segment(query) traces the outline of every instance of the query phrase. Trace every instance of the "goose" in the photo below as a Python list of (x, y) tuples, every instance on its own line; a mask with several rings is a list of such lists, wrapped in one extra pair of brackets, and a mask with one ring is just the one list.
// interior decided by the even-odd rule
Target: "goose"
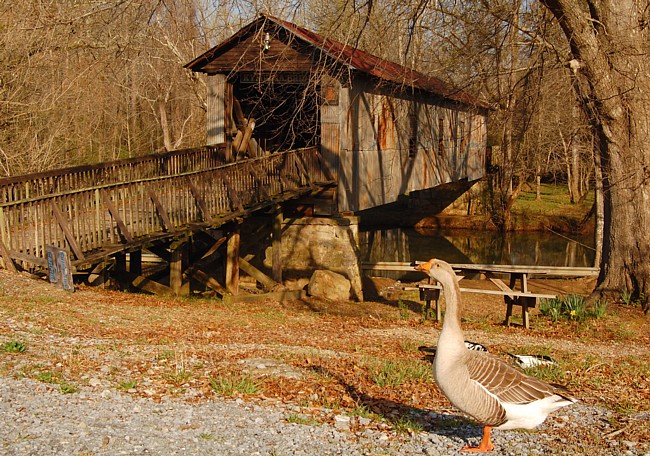
[(474, 419), (483, 426), (483, 435), (478, 447), (465, 446), (461, 451), (470, 452), (491, 452), (494, 448), (491, 439), (491, 428), (508, 430), (520, 428), (531, 429), (541, 424), (546, 418), (548, 414), (576, 402), (562, 386), (550, 384), (529, 376), (498, 358), (482, 351), (468, 350), (464, 341), (460, 316), (461, 306), (460, 291), (456, 275), (449, 263), (436, 259), (432, 259), (424, 263), (417, 265), (414, 269), (426, 273), (441, 284), (445, 298), (446, 312), (441, 332), (438, 341), (434, 364), (434, 375), (437, 385), (453, 405)]

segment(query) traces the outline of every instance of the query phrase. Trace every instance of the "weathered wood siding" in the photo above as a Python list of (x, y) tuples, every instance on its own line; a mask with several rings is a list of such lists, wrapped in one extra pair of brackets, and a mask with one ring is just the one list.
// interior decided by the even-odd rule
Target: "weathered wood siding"
[(302, 71), (309, 72), (313, 66), (311, 54), (300, 52), (290, 45), (295, 38), (287, 36), (286, 32), (278, 32), (278, 35), (271, 33), (269, 49), (264, 51), (263, 43), (265, 32), (259, 31), (253, 35), (248, 37), (237, 43), (233, 43), (232, 47), (221, 54), (218, 59), (212, 61), (202, 68), (208, 74), (222, 73), (229, 74), (233, 71), (253, 72), (260, 71), (266, 72), (293, 71)]
[(486, 115), (458, 105), (434, 98), (401, 96), (382, 88), (375, 87), (369, 80), (356, 80), (347, 94), (342, 90), (340, 108), (346, 115), (341, 129), (338, 203), (340, 211), (358, 211), (397, 201), (399, 197), (412, 191), (427, 189), (441, 184), (464, 179), (474, 180), (483, 176), (484, 172), (486, 137)]
[(206, 119), (207, 135), (206, 142), (207, 146), (225, 143), (225, 97), (224, 99), (226, 80), (226, 76), (221, 74), (209, 75), (207, 78), (207, 106)]

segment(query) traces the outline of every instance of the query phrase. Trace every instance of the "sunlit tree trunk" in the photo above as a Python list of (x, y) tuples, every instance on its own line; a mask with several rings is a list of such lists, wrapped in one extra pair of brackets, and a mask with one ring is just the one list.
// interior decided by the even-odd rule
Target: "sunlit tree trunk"
[(596, 135), (596, 150), (600, 155), (604, 201), (604, 225), (601, 270), (596, 290), (599, 295), (618, 296), (622, 290), (631, 291), (634, 297), (641, 302), (646, 313), (650, 310), (650, 166), (650, 43), (647, 1), (623, 0), (542, 0), (559, 22), (569, 42), (575, 69), (579, 79), (578, 94), (583, 108), (594, 127)]

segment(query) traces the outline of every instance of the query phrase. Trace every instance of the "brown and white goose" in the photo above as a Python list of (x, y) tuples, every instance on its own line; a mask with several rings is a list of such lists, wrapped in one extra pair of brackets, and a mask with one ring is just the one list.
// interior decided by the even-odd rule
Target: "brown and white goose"
[(562, 387), (550, 384), (529, 376), (488, 353), (467, 349), (464, 341), (460, 316), (461, 306), (460, 291), (456, 275), (451, 266), (442, 260), (432, 259), (427, 262), (416, 266), (415, 269), (426, 273), (441, 284), (445, 298), (446, 310), (443, 326), (438, 342), (434, 364), (436, 383), (453, 405), (470, 416), (483, 425), (483, 436), (479, 447), (464, 447), (461, 451), (482, 452), (492, 451), (491, 432), (492, 427), (500, 429), (533, 428), (545, 421), (548, 414), (560, 408), (576, 402)]

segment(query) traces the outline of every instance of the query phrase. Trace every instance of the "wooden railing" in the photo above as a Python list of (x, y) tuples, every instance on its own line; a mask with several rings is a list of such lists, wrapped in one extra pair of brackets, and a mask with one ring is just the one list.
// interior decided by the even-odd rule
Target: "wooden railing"
[(327, 183), (328, 179), (322, 168), (318, 148), (308, 148), (222, 165), (210, 149), (169, 155), (161, 160), (146, 159), (83, 170), (72, 168), (70, 173), (51, 172), (48, 176), (36, 175), (0, 180), (0, 188), (7, 189), (5, 202), (0, 202), (0, 253), (6, 265), (9, 257), (25, 269), (47, 267), (47, 246), (69, 249), (73, 255), (73, 266), (79, 268), (91, 266), (98, 259), (131, 245), (141, 244), (146, 240), (222, 224), (225, 220), (309, 190), (314, 185)]
[(224, 147), (220, 145), (200, 148), (186, 149), (90, 165), (72, 167), (37, 173), (4, 178), (0, 178), (0, 202), (4, 203), (17, 201), (42, 196), (79, 190), (100, 185), (129, 182), (150, 177), (170, 176), (182, 173), (210, 169), (225, 164), (224, 155)]

